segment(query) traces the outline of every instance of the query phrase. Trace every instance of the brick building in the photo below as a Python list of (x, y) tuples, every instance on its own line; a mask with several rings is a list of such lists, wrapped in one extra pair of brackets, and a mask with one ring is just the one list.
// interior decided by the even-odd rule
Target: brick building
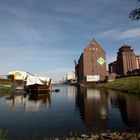
[(93, 78), (93, 76), (99, 76), (99, 79), (104, 80), (106, 75), (106, 63), (105, 52), (100, 46), (95, 39), (93, 39), (84, 50), (80, 57), (78, 61), (78, 63), (75, 67), (76, 74), (78, 83), (86, 83), (87, 81), (87, 77), (89, 78)]
[(136, 58), (136, 65), (137, 69), (140, 69), (140, 55), (137, 55)]
[(128, 72), (133, 71), (136, 69), (137, 69), (136, 60), (136, 56), (131, 47), (132, 46), (124, 45), (120, 48), (119, 49), (117, 55), (117, 59), (116, 61), (109, 64), (109, 73), (115, 73), (121, 76), (124, 76), (128, 74)]
[(133, 49), (131, 49), (131, 47), (127, 45), (123, 45), (119, 50), (118, 52), (117, 59), (117, 74), (122, 75), (127, 75), (127, 72), (130, 71), (135, 70), (136, 68), (136, 57), (133, 51)]
[(116, 73), (117, 63), (117, 61), (115, 61), (109, 64), (109, 73)]

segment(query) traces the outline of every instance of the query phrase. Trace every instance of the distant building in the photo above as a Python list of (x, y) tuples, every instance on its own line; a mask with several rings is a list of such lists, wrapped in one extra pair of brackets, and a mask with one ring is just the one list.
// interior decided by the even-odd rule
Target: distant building
[(61, 83), (70, 85), (76, 83), (76, 79), (75, 72), (68, 72), (66, 76), (66, 80), (65, 80)]
[(68, 72), (67, 74), (67, 78), (65, 79), (70, 80), (75, 80), (76, 79), (75, 76), (75, 72)]
[(93, 39), (84, 50), (80, 57), (78, 61), (78, 63), (75, 67), (76, 74), (78, 83), (92, 82), (97, 80), (104, 80), (106, 75), (106, 63), (105, 52), (100, 46), (95, 39)]
[(138, 69), (140, 62), (139, 64), (140, 60), (139, 62), (140, 58), (138, 57), (136, 60), (136, 56), (134, 52), (133, 52), (134, 50), (130, 47), (132, 46), (124, 45), (120, 48), (119, 49), (117, 55), (117, 59), (116, 61), (109, 64), (109, 73), (116, 73), (118, 75), (122, 76), (129, 75), (127, 74), (131, 72), (132, 74), (134, 70)]
[(136, 65), (137, 69), (140, 69), (140, 55), (137, 55), (136, 58)]
[(117, 61), (115, 61), (109, 64), (109, 73), (116, 73), (117, 63)]
[(132, 71), (136, 69), (136, 57), (133, 51), (133, 49), (131, 49), (131, 46), (125, 45), (124, 45), (119, 49), (117, 57), (117, 74), (122, 75), (127, 75), (128, 70), (129, 71)]

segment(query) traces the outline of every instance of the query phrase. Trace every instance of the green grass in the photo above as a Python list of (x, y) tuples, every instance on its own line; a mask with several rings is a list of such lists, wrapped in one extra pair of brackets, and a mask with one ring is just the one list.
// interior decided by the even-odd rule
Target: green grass
[(9, 85), (13, 86), (15, 84), (12, 82), (0, 82), (0, 85)]
[(0, 140), (6, 140), (7, 138), (7, 136), (8, 130), (6, 130), (0, 129)]
[(140, 93), (140, 76), (135, 76), (137, 77), (133, 77), (121, 78), (115, 80), (115, 81), (107, 83), (101, 84), (97, 84), (97, 87), (100, 87), (112, 89), (122, 91), (129, 92)]
[[(5, 94), (12, 94), (13, 92), (12, 88), (14, 85), (14, 83), (10, 82), (0, 82), (0, 95)], [(7, 87), (6, 88), (6, 86), (7, 86)]]
[(5, 94), (12, 94), (14, 91), (11, 89), (0, 89), (0, 95)]

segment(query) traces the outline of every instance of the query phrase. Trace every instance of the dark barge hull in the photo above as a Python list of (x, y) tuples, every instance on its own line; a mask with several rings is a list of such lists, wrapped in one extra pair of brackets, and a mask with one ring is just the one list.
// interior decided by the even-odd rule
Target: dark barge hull
[(42, 85), (34, 84), (36, 85), (31, 85), (26, 87), (25, 90), (27, 93), (36, 94), (49, 93), (50, 91), (50, 86), (46, 85)]

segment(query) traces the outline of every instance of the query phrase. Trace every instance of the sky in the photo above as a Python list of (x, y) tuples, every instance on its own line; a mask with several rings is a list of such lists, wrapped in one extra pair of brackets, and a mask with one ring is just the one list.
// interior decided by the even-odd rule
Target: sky
[(125, 44), (132, 46), (136, 54), (140, 55), (140, 21), (133, 21), (129, 19), (129, 15), (130, 11), (138, 7), (139, 3), (135, 0), (124, 0), (126, 1), (118, 0), (0, 0), (0, 75), (4, 75), (11, 71), (16, 70), (26, 71), (35, 74), (41, 75), (48, 76), (52, 77), (54, 81), (59, 81), (66, 77), (67, 72), (74, 71), (74, 60), (78, 60), (81, 54), (91, 40), (94, 38), (106, 52), (106, 62), (107, 64), (115, 60), (116, 60), (117, 52), (120, 47)]

